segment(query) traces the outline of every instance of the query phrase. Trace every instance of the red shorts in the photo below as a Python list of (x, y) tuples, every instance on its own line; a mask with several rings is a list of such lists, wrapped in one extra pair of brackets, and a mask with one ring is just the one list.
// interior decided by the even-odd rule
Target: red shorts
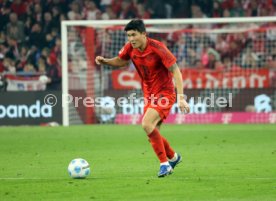
[(165, 120), (166, 118), (169, 114), (171, 108), (175, 102), (176, 100), (176, 95), (175, 93), (171, 94), (167, 94), (163, 93), (161, 94), (155, 95), (151, 97), (144, 97), (144, 114), (145, 114), (148, 108), (152, 108), (156, 110), (158, 112), (161, 119), (161, 120)]

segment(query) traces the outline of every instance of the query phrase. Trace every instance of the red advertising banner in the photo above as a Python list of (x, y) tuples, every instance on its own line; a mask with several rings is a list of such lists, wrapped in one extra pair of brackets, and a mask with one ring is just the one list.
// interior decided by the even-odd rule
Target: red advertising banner
[[(270, 86), (269, 77), (269, 69), (244, 69), (229, 71), (206, 70), (188, 69), (184, 69), (180, 71), (182, 72), (184, 88), (193, 89), (199, 89), (222, 88), (267, 88)], [(117, 70), (112, 72), (112, 84), (114, 89), (137, 89), (141, 88), (140, 79), (136, 71), (129, 71)]]
[(112, 71), (112, 84), (114, 89), (139, 89), (141, 88), (141, 84), (139, 76), (137, 72), (135, 71), (113, 70), (115, 71)]
[(237, 70), (222, 72), (223, 71), (205, 70), (201, 71), (193, 69), (186, 69), (182, 71), (183, 81), (184, 87), (189, 89), (200, 88), (257, 88), (269, 88), (269, 69), (260, 69), (256, 70), (246, 69)]

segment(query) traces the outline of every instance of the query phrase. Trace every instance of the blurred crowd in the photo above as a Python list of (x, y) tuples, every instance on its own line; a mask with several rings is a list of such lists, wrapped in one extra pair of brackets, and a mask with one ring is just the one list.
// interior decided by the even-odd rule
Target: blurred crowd
[[(274, 16), (276, 13), (276, 0), (172, 0), (168, 1), (162, 0), (43, 0), (0, 0), (0, 73), (21, 73), (22, 75), (39, 74), (47, 75), (48, 89), (60, 89), (61, 73), (61, 29), (60, 22), (63, 20), (100, 20), (141, 18), (145, 19), (176, 18), (192, 18), (225, 17), (260, 16)], [(230, 45), (227, 43), (215, 43), (214, 47), (210, 48), (206, 47), (202, 47), (207, 55), (213, 55), (214, 61), (225, 48), (223, 45)], [(235, 41), (235, 44), (245, 45), (242, 37), (234, 39), (228, 36), (224, 36), (229, 40)], [(182, 48), (186, 48), (184, 44), (187, 39), (183, 37), (178, 39), (179, 43), (178, 51)], [(244, 55), (250, 57), (254, 57), (251, 53), (250, 48), (247, 48)], [(231, 59), (231, 55), (227, 55), (222, 58), (227, 62)], [(276, 57), (276, 48), (275, 55), (270, 55), (272, 62)], [(185, 62), (189, 62), (190, 54), (189, 58), (185, 58)], [(224, 40), (224, 38), (218, 38), (215, 40)], [(174, 53), (179, 55), (179, 52)], [(251, 65), (250, 63), (245, 65)]]

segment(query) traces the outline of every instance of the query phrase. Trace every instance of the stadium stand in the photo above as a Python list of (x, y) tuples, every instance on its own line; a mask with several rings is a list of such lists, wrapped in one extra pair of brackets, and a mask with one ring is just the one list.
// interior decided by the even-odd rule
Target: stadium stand
[[(6, 0), (0, 0), (0, 69), (2, 90), (5, 90), (4, 81), (6, 75), (15, 74), (30, 77), (30, 76), (47, 75), (47, 89), (59, 90), (61, 81), (61, 55), (60, 24), (61, 20), (85, 20), (118, 19), (142, 18), (146, 19), (165, 18), (196, 18), (219, 17), (263, 16), (274, 16), (276, 13), (276, 2), (272, 0), (244, 0), (240, 1), (232, 0), (209, 1), (201, 0), (173, 0), (169, 1), (153, 0), (82, 0), (50, 0), (46, 1), (38, 0), (16, 0), (12, 1)], [(210, 62), (204, 63), (204, 60), (193, 59), (191, 50), (186, 56), (190, 59), (185, 58), (185, 55), (178, 55), (179, 62), (188, 62), (190, 67), (214, 69), (221, 68), (265, 68), (276, 69), (276, 42), (270, 45), (260, 42), (256, 39), (249, 41), (244, 39), (242, 35), (233, 35), (229, 34), (218, 38), (213, 45), (202, 48), (200, 54), (209, 58)], [(231, 65), (231, 61), (242, 52), (241, 66)], [(178, 37), (178, 43), (179, 49), (188, 47), (180, 46), (186, 42), (184, 37)], [(267, 24), (264, 26), (274, 26), (274, 24)], [(209, 40), (207, 35), (205, 40)], [(166, 38), (164, 42), (168, 42)]]

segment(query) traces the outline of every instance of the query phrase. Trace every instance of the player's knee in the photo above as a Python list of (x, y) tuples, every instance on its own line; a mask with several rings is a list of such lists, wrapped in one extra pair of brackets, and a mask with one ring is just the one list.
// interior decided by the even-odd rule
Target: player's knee
[(150, 134), (154, 128), (152, 124), (152, 123), (144, 121), (142, 121), (142, 127), (148, 135), (149, 134)]

